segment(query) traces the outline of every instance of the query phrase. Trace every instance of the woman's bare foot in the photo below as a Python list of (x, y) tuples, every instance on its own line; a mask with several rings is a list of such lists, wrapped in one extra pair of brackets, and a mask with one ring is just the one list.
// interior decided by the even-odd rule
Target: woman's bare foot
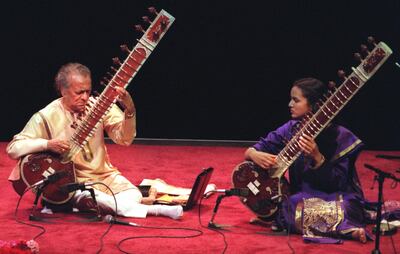
[(271, 226), (271, 222), (269, 222), (265, 221), (258, 217), (255, 217), (251, 219), (249, 223), (255, 225), (257, 225), (265, 227), (269, 227)]
[(357, 240), (361, 242), (362, 243), (366, 243), (367, 241), (366, 233), (364, 228), (359, 228), (355, 230), (351, 233), (352, 238), (355, 240)]

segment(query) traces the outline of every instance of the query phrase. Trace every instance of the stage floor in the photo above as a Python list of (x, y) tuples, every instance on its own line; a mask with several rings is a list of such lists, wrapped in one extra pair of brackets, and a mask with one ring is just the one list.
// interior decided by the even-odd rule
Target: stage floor
[[(375, 245), (374, 241), (363, 244), (353, 241), (346, 241), (342, 244), (329, 245), (313, 244), (306, 244), (299, 235), (282, 236), (273, 234), (268, 228), (248, 224), (253, 215), (236, 197), (227, 197), (222, 200), (214, 222), (231, 226), (217, 232), (201, 226), (199, 220), (205, 225), (209, 222), (218, 195), (213, 195), (202, 201), (199, 218), (199, 205), (186, 212), (181, 220), (176, 221), (167, 218), (150, 216), (145, 219), (124, 219), (148, 227), (171, 227), (177, 229), (165, 229), (134, 227), (114, 225), (104, 238), (104, 245), (102, 253), (121, 253), (116, 244), (126, 238), (133, 237), (121, 244), (123, 249), (127, 253), (223, 253), (225, 237), (227, 245), (226, 253), (293, 253), (289, 246), (293, 247), (294, 253), (371, 253)], [(213, 167), (214, 171), (210, 182), (222, 189), (231, 188), (231, 176), (233, 168), (242, 161), (246, 147), (235, 145), (177, 145), (134, 144), (128, 147), (123, 147), (112, 144), (107, 145), (112, 163), (119, 168), (122, 173), (134, 183), (138, 184), (144, 179), (153, 179), (160, 178), (173, 185), (190, 188), (196, 176), (204, 168)], [(95, 253), (100, 247), (100, 238), (107, 230), (108, 224), (104, 222), (78, 222), (74, 216), (58, 215), (61, 217), (53, 222), (34, 222), (34, 224), (44, 227), (46, 232), (36, 240), (40, 246), (40, 253)], [(0, 191), (2, 195), (2, 208), (0, 212), (0, 240), (8, 241), (15, 240), (29, 240), (39, 233), (39, 229), (17, 223), (14, 218), (14, 212), (19, 198), (6, 179), (16, 162), (8, 158), (5, 152), (6, 142), (0, 145)], [(357, 162), (357, 168), (366, 197), (373, 202), (377, 200), (378, 184), (373, 185), (374, 172), (363, 167), (366, 163), (392, 173), (399, 177), (400, 173), (395, 172), (400, 168), (400, 161), (376, 158), (376, 154), (400, 155), (400, 151), (383, 152), (375, 151), (363, 151)], [(382, 236), (380, 246), (381, 253), (395, 253), (393, 246), (400, 252), (400, 234), (396, 233), (393, 237)], [(34, 196), (31, 192), (22, 198), (18, 213), (18, 217), (25, 222), (29, 222), (28, 217)], [(400, 200), (399, 189), (391, 187), (392, 181), (387, 179), (384, 186), (384, 200)], [(197, 237), (188, 237), (196, 233), (188, 229), (200, 230), (202, 234)], [(168, 238), (172, 236), (179, 236), (183, 238)]]

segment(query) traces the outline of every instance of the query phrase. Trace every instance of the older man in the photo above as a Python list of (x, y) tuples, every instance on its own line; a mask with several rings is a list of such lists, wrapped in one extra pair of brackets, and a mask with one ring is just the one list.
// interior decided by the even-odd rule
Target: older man
[[(180, 218), (183, 214), (181, 206), (148, 205), (141, 204), (142, 195), (138, 188), (122, 175), (119, 170), (110, 163), (104, 141), (104, 130), (115, 143), (127, 146), (131, 144), (136, 134), (136, 127), (135, 108), (132, 98), (124, 88), (115, 87), (119, 99), (124, 108), (124, 113), (114, 104), (105, 116), (102, 122), (93, 135), (77, 155), (73, 157), (76, 175), (78, 182), (101, 182), (108, 186), (115, 194), (118, 209), (117, 213), (122, 216), (144, 218), (147, 214), (168, 216), (174, 219)], [(87, 112), (89, 106), (95, 99), (90, 96), (91, 90), (91, 73), (87, 67), (78, 63), (68, 63), (60, 68), (55, 78), (55, 87), (61, 96), (33, 115), (22, 131), (14, 137), (7, 147), (7, 152), (12, 159), (20, 159), (29, 154), (46, 151), (61, 154), (67, 153), (71, 146), (69, 140)], [(102, 185), (95, 185), (96, 200), (103, 211), (111, 211), (115, 209), (114, 199), (108, 189)], [(72, 199), (73, 205), (80, 209), (92, 209), (94, 204), (88, 192), (77, 190)], [(19, 169), (16, 165), (9, 178), (10, 181), (17, 181), (20, 177)]]

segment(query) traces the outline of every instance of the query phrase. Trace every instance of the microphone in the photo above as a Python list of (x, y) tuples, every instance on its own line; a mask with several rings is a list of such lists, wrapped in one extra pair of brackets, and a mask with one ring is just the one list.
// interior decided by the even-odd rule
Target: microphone
[(107, 223), (114, 224), (126, 225), (127, 226), (139, 227), (141, 225), (131, 222), (121, 221), (116, 219), (115, 217), (109, 214), (110, 215), (106, 215), (103, 220)]
[(59, 187), (62, 192), (67, 193), (72, 192), (78, 190), (78, 189), (82, 191), (88, 189), (85, 187), (92, 186), (94, 183), (89, 182), (85, 183), (86, 182), (81, 183), (77, 183), (75, 182), (73, 183), (68, 183), (63, 185)]
[(394, 175), (390, 173), (380, 170), (380, 169), (368, 164), (364, 164), (365, 167), (375, 172), (381, 176), (392, 179), (396, 181), (399, 181), (400, 183), (400, 178), (398, 178)]
[(379, 154), (374, 157), (379, 158), (381, 158), (391, 160), (400, 159), (400, 156), (392, 155)]
[(371, 165), (365, 163), (364, 166), (369, 169), (376, 172), (376, 173), (380, 173), (383, 172), (379, 169)]
[(34, 188), (38, 186), (43, 185), (42, 187), (50, 183), (53, 183), (57, 181), (67, 175), (67, 172), (65, 171), (59, 171), (52, 174), (37, 182), (30, 186), (32, 188)]
[(247, 188), (234, 188), (226, 190), (224, 189), (218, 189), (212, 192), (220, 193), (224, 193), (227, 196), (234, 196), (247, 197), (249, 194), (249, 189)]

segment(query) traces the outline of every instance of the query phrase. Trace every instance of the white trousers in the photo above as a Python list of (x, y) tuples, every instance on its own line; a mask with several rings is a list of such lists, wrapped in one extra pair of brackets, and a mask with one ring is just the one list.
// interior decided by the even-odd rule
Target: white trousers
[[(95, 196), (96, 200), (99, 207), (102, 211), (108, 212), (115, 211), (115, 201), (116, 199), (117, 205), (117, 213), (119, 216), (141, 218), (145, 218), (148, 212), (148, 206), (141, 203), (142, 196), (141, 192), (137, 189), (130, 189), (116, 194), (114, 200), (113, 196), (105, 193), (94, 188)], [(86, 210), (96, 208), (95, 204), (93, 200), (89, 191), (84, 191), (78, 190), (73, 197), (73, 202), (76, 208), (80, 210)]]

